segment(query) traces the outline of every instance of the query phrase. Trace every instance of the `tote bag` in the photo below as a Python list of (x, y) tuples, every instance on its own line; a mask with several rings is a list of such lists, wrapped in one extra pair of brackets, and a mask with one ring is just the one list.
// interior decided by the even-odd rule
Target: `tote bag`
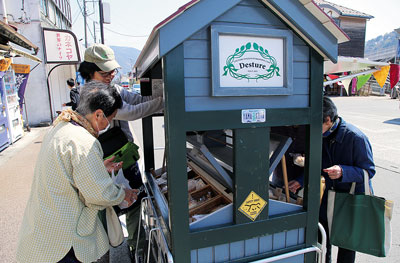
[(119, 219), (116, 213), (112, 207), (107, 207), (105, 210), (106, 219), (107, 233), (109, 240), (109, 242), (112, 247), (116, 247), (122, 244), (124, 240), (124, 236), (121, 224)]
[(328, 192), (328, 200), (327, 213), (330, 241), (333, 245), (351, 250), (360, 252), (380, 257), (384, 257), (388, 255), (391, 244), (391, 230), (390, 221), (392, 217), (393, 202), (380, 197), (371, 195), (369, 184), (369, 179), (368, 174), (364, 169), (364, 176), (365, 194), (354, 194), (356, 183), (353, 183), (349, 193), (341, 193), (330, 190)]

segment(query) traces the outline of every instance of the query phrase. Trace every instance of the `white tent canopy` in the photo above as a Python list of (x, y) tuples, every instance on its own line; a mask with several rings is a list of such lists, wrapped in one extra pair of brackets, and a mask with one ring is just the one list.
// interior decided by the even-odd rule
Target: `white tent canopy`
[(334, 64), (330, 61), (324, 61), (324, 74), (331, 74), (347, 72), (351, 72), (350, 74), (333, 80), (325, 81), (324, 86), (338, 82), (342, 80), (356, 77), (356, 76), (368, 74), (378, 71), (384, 66), (389, 66), (389, 63), (372, 61), (372, 60), (362, 58), (346, 57), (338, 56), (338, 62)]

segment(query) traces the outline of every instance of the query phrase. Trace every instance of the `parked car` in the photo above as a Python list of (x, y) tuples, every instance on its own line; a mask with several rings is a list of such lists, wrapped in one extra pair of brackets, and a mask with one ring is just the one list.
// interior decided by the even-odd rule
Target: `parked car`
[(140, 94), (140, 84), (134, 84), (132, 87), (133, 91)]

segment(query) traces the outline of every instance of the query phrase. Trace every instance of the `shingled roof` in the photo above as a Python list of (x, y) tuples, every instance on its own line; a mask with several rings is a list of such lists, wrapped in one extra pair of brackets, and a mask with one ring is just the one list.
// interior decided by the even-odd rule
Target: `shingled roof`
[[(243, 0), (191, 0), (171, 15), (154, 27), (147, 41), (134, 66), (136, 69), (139, 77), (143, 74), (166, 54), (199, 30), (238, 4)], [(280, 18), (307, 43), (323, 57), (336, 62), (337, 56), (337, 43), (342, 43), (350, 40), (345, 32), (337, 26), (333, 20), (312, 0), (297, 0), (291, 1), (271, 0), (258, 0), (267, 7)], [(297, 11), (301, 4), (304, 8), (302, 13)], [(285, 5), (291, 7), (287, 8), (280, 8)], [(294, 6), (297, 8), (289, 8)]]
[(342, 6), (337, 4), (322, 0), (314, 0), (314, 2), (318, 4), (321, 8), (328, 7), (334, 9), (342, 16), (346, 16), (362, 18), (369, 19), (374, 18), (373, 16), (356, 10)]

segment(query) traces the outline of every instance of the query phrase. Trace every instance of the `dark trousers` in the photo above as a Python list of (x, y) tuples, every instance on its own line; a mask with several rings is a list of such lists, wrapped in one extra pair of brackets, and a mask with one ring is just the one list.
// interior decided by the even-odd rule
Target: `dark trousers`
[[(354, 251), (343, 248), (338, 247), (337, 262), (338, 263), (354, 263), (355, 261), (356, 252)], [(331, 263), (331, 247), (329, 236), (328, 223), (325, 221), (320, 221), (320, 222), (323, 226), (326, 232), (327, 236), (327, 244), (326, 263)], [(321, 238), (320, 236), (319, 239)]]
[[(126, 214), (126, 223), (128, 234), (127, 242), (130, 247), (131, 251), (135, 252), (134, 251), (136, 246), (139, 223), (141, 199), (146, 196), (146, 192), (142, 192), (138, 197), (138, 199), (135, 204), (131, 206)], [(124, 174), (126, 178), (129, 182), (131, 187), (134, 189), (140, 188), (143, 184), (139, 167), (137, 162), (127, 169), (124, 170)]]
[(72, 247), (69, 252), (66, 255), (66, 256), (56, 263), (81, 263), (76, 257), (74, 251)]

